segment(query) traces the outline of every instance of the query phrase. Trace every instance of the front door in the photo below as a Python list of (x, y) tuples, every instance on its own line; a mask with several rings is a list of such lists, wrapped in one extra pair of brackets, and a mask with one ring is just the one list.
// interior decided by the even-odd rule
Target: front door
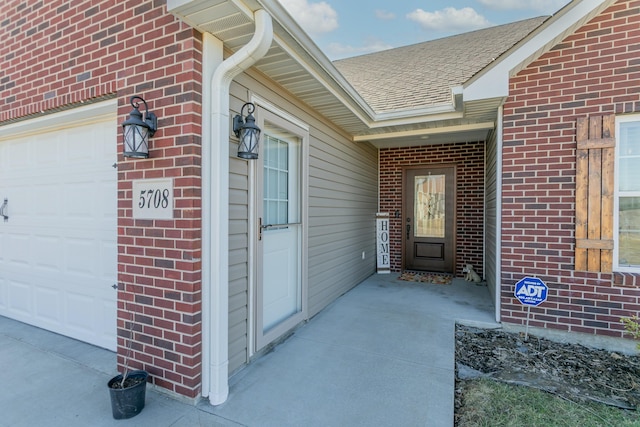
[(404, 269), (448, 273), (454, 273), (455, 259), (455, 166), (439, 166), (408, 169), (404, 171), (403, 217), (404, 263)]
[(301, 146), (302, 138), (287, 128), (292, 126), (265, 111), (264, 134), (259, 161), (257, 177), (258, 201), (257, 205), (258, 223), (258, 266), (256, 327), (257, 333), (257, 350), (276, 339), (303, 320), (304, 306), (302, 261), (303, 257), (302, 177)]

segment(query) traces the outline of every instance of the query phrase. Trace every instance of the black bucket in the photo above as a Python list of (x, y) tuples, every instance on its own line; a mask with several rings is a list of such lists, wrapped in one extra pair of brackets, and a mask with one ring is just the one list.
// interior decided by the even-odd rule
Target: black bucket
[(148, 373), (145, 371), (137, 370), (129, 372), (126, 379), (143, 379), (139, 383), (123, 389), (117, 388), (112, 388), (113, 384), (121, 382), (123, 377), (119, 375), (111, 379), (108, 384), (111, 400), (113, 419), (127, 419), (133, 417), (142, 411), (145, 405), (146, 387)]

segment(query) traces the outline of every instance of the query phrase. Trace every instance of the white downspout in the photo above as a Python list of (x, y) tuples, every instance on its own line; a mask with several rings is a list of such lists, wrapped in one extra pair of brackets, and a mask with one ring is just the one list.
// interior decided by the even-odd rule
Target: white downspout
[(496, 322), (500, 323), (501, 305), (501, 268), (502, 270), (501, 261), (502, 213), (502, 187), (503, 155), (503, 117), (504, 107), (501, 105), (498, 110), (497, 124), (496, 171), (496, 224), (496, 274), (495, 281), (496, 285), (495, 294), (495, 316)]
[(208, 396), (211, 405), (219, 405), (227, 400), (229, 391), (228, 380), (228, 281), (229, 191), (229, 151), (230, 119), (229, 108), (230, 86), (233, 79), (266, 55), (273, 41), (273, 27), (270, 15), (264, 10), (260, 9), (254, 13), (255, 33), (250, 42), (219, 65), (211, 78), (210, 128), (211, 140), (211, 148), (203, 151), (203, 301), (203, 396)]

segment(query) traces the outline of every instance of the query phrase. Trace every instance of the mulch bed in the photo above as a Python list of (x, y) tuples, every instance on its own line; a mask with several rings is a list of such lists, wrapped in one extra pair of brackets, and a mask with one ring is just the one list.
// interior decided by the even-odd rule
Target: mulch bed
[[(605, 350), (592, 349), (581, 345), (560, 343), (529, 335), (528, 341), (524, 341), (524, 334), (508, 333), (501, 330), (487, 330), (457, 325), (456, 330), (456, 372), (458, 380), (482, 377), (504, 382), (532, 387), (552, 393), (575, 402), (594, 401), (625, 409), (636, 410), (640, 404), (640, 356), (636, 355), (631, 356)], [(461, 387), (456, 386), (456, 413), (461, 405)]]

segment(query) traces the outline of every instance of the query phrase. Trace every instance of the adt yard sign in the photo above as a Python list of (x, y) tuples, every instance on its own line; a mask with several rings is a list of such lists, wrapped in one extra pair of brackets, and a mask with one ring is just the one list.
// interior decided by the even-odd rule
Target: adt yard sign
[(539, 279), (534, 277), (526, 277), (516, 282), (514, 294), (516, 298), (524, 305), (533, 306), (537, 306), (544, 302), (547, 298), (548, 288), (546, 284)]

